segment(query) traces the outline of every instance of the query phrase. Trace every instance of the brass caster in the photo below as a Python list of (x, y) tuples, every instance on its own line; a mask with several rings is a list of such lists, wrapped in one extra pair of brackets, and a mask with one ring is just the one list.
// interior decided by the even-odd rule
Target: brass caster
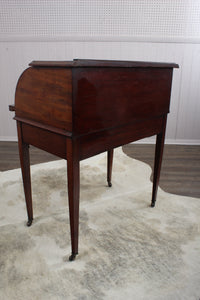
[(71, 254), (69, 257), (69, 261), (74, 261), (76, 257), (77, 254)]
[(110, 182), (108, 182), (108, 186), (111, 187), (112, 187), (112, 183)]
[(33, 219), (30, 219), (28, 220), (26, 225), (29, 227), (31, 226)]

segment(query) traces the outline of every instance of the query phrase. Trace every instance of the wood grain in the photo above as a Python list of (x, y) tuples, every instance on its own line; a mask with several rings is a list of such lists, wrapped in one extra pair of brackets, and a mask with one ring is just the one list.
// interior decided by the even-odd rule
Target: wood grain
[[(200, 198), (200, 146), (196, 145), (165, 145), (164, 150), (162, 166), (159, 186), (165, 191), (171, 193), (180, 195)], [(148, 144), (131, 144), (123, 147), (124, 152), (131, 157), (137, 159), (146, 163), (150, 165), (153, 171), (153, 165), (154, 163), (153, 158), (155, 150), (155, 145)], [(152, 181), (152, 175), (151, 178)]]
[[(15, 100), (15, 118), (21, 129), (18, 134), (19, 148), (29, 144), (61, 157), (67, 159), (69, 207), (71, 235), (72, 254), (69, 259), (74, 260), (78, 252), (78, 243), (80, 174), (79, 165), (81, 160), (140, 139), (154, 135), (158, 136), (155, 155), (155, 172), (153, 186), (153, 193), (151, 207), (155, 206), (156, 196), (159, 180), (164, 142), (165, 125), (169, 111), (173, 65), (167, 64), (159, 68), (157, 63), (153, 63), (149, 66), (127, 67), (127, 62), (121, 62), (121, 67), (113, 67), (109, 61), (99, 61), (85, 60), (83, 67), (66, 68), (37, 66), (33, 66), (25, 71), (20, 78), (17, 86)], [(24, 187), (28, 216), (30, 215), (30, 200), (27, 196), (31, 188), (30, 180), (24, 182)], [(26, 168), (30, 168), (29, 161), (24, 156), (21, 160), (22, 175), (28, 172)], [(61, 134), (60, 129), (71, 132), (71, 136)], [(28, 221), (27, 226), (31, 225), (33, 215)], [(55, 128), (52, 133), (49, 126)], [(34, 120), (35, 125), (29, 123)], [(20, 158), (23, 153), (20, 149)], [(101, 67), (102, 62), (106, 67)], [(96, 64), (91, 66), (91, 62)]]
[(110, 129), (106, 131), (105, 130), (95, 133), (80, 137), (80, 143), (81, 147), (80, 154), (80, 158), (83, 159), (90, 157), (90, 156), (98, 154), (106, 150), (109, 150), (142, 138), (157, 134), (162, 131), (163, 118), (154, 118), (156, 119), (151, 119), (140, 122), (136, 122), (136, 123), (118, 127), (119, 128)]
[(169, 112), (170, 95), (172, 75), (172, 69), (154, 68), (81, 68), (73, 69), (73, 98), (76, 99), (74, 106), (74, 132), (79, 135), (83, 134), (96, 132), (104, 129), (116, 127), (127, 124), (154, 117), (159, 117)]
[(72, 131), (72, 88), (71, 83), (72, 81), (70, 69), (46, 68), (28, 68), (23, 73), (19, 79), (16, 90), (15, 99), (15, 103), (16, 117), (24, 118), (47, 125), (69, 131)]

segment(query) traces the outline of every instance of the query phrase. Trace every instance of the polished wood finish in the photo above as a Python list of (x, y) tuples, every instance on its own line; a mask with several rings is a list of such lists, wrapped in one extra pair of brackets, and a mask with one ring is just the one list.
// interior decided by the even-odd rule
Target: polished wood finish
[(163, 129), (158, 135), (157, 133), (156, 142), (155, 156), (156, 158), (154, 164), (154, 172), (153, 185), (152, 198), (151, 207), (154, 207), (155, 205), (159, 181), (161, 168), (162, 160), (164, 145), (165, 133), (166, 129), (166, 125), (167, 117), (165, 117), (165, 118), (163, 121)]
[(16, 117), (23, 118), (37, 122), (40, 124), (49, 125), (56, 128), (64, 129), (71, 132), (72, 130), (72, 75), (70, 69), (52, 68), (28, 68), (23, 73), (19, 79), (16, 90), (15, 97), (15, 103)]
[(107, 151), (113, 147), (114, 148), (149, 136), (154, 135), (162, 131), (163, 117), (157, 118), (134, 123), (107, 130), (89, 134), (90, 135), (85, 135), (80, 137), (80, 143), (81, 147), (80, 152), (80, 159), (84, 159), (100, 153), (104, 151)]
[(19, 122), (17, 122), (18, 139), (19, 151), (19, 152), (21, 167), (23, 182), (25, 197), (26, 205), (27, 209), (28, 219), (27, 226), (30, 226), (32, 223), (33, 218), (32, 199), (31, 184), (30, 165), (29, 146), (29, 144), (25, 143), (23, 138), (22, 129), (22, 124)]
[(15, 111), (15, 106), (13, 105), (9, 105), (9, 110), (11, 111)]
[(23, 122), (20, 122), (22, 127), (23, 134), (23, 138), (26, 142), (27, 143), (39, 148), (52, 154), (56, 155), (61, 158), (66, 159), (66, 136), (41, 128), (34, 126), (28, 124)]
[(114, 68), (116, 67), (137, 68), (178, 68), (178, 64), (173, 63), (157, 62), (135, 61), (129, 61), (109, 60), (105, 60), (83, 59), (75, 59), (72, 61), (32, 61), (29, 65), (29, 66), (38, 67), (51, 67), (71, 68), (88, 67), (86, 68), (95, 67), (99, 67), (97, 68), (105, 67), (110, 68), (110, 67)]
[(79, 205), (80, 183), (80, 161), (79, 157), (80, 157), (79, 153), (80, 149), (79, 142), (77, 139), (66, 139), (67, 147), (67, 164), (68, 184), (68, 188), (69, 208), (70, 224), (71, 236), (72, 254), (69, 259), (70, 260), (74, 260), (76, 256), (78, 253), (78, 243), (79, 221)]
[(107, 154), (107, 178), (108, 186), (111, 187), (112, 185), (111, 181), (112, 177), (112, 172), (113, 158), (114, 150), (112, 149), (108, 151)]
[[(73, 71), (73, 93), (76, 100), (74, 104), (74, 135), (80, 135), (105, 130), (105, 129), (118, 127), (123, 125), (145, 120), (151, 118), (159, 117), (169, 112), (169, 104), (171, 85), (172, 69), (165, 69), (165, 73), (162, 68), (152, 68), (151, 70), (143, 68), (96, 68), (75, 68)], [(157, 88), (159, 82), (159, 90)]]
[[(178, 66), (174, 64), (135, 62), (120, 62), (88, 60), (75, 60), (71, 62), (32, 62), (31, 67), (24, 72), (18, 81), (15, 98), (15, 117), (20, 127), (19, 147), (23, 149), (23, 144), (30, 144), (66, 159), (68, 166), (68, 187), (72, 253), (70, 260), (74, 260), (78, 252), (79, 195), (80, 184), (79, 166), (80, 160), (108, 150), (108, 179), (111, 184), (112, 149), (138, 139), (157, 134), (157, 146), (152, 204), (155, 205), (157, 189), (162, 159), (162, 151), (164, 143), (164, 133), (166, 125), (166, 117), (169, 109), (172, 75), (173, 68)], [(30, 177), (27, 177), (25, 187), (25, 198), (30, 192)], [(25, 160), (21, 159), (22, 173), (26, 173)], [(31, 201), (25, 200), (29, 205)], [(23, 156), (23, 150), (20, 155)]]

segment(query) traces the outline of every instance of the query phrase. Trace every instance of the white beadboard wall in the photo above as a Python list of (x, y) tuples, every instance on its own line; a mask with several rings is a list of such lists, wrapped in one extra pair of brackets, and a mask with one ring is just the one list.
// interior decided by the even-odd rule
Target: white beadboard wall
[[(15, 88), (19, 76), (32, 60), (70, 60), (74, 58), (85, 58), (174, 62), (179, 64), (180, 68), (174, 70), (170, 112), (168, 119), (166, 142), (180, 144), (200, 144), (200, 5), (200, 1), (195, 0), (191, 1), (181, 0), (168, 1), (160, 0), (139, 1), (123, 0), (111, 1), (86, 0), (66, 1), (62, 0), (56, 1), (45, 0), (31, 1), (1, 0), (0, 5), (0, 117), (0, 140), (17, 140), (15, 123), (12, 119), (14, 113), (8, 112), (8, 105), (14, 103)], [(154, 138), (148, 138), (144, 142), (153, 142)]]

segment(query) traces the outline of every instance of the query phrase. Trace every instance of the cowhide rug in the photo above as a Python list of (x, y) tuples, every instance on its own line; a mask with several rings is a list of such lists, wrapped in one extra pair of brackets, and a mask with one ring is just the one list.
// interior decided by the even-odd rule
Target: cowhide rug
[(151, 170), (149, 166), (126, 156), (121, 149), (116, 149), (114, 158), (113, 183), (112, 189), (106, 186), (106, 155), (103, 154), (81, 162), (80, 232), (79, 253), (75, 261), (69, 263), (68, 258), (71, 252), (68, 211), (66, 161), (58, 161), (32, 166), (32, 183), (34, 214), (34, 221), (31, 227), (25, 227), (26, 213), (20, 169), (0, 173), (0, 299), (6, 300), (25, 299), (37, 300), (74, 299), (112, 299), (185, 300), (199, 300), (200, 296), (200, 199), (191, 198), (169, 194), (159, 189), (157, 202), (155, 209), (150, 206), (152, 184), (150, 180)]

